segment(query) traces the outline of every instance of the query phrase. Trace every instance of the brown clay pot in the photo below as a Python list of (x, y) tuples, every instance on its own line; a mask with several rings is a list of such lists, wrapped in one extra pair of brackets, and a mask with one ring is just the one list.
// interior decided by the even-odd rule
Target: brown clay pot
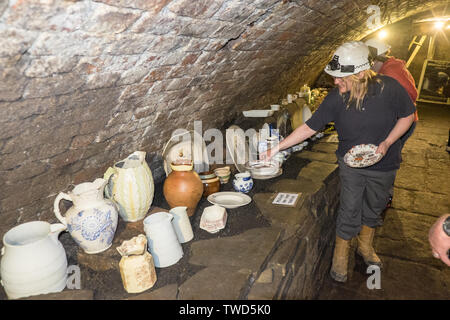
[(202, 180), (203, 186), (204, 192), (203, 190), (203, 195), (204, 197), (208, 197), (209, 195), (220, 191), (220, 181), (218, 177), (214, 177), (216, 178), (208, 179), (204, 179)]
[(202, 182), (198, 174), (194, 171), (192, 162), (185, 163), (171, 163), (172, 171), (166, 179), (163, 186), (163, 193), (170, 207), (173, 208), (179, 206), (186, 206), (187, 210), (188, 216), (193, 216), (198, 203), (202, 196), (204, 190)]

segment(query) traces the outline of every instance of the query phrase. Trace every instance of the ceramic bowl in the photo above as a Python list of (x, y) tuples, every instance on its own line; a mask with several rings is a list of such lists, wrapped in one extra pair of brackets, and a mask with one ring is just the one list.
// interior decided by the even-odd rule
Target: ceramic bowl
[(214, 170), (214, 172), (219, 179), (221, 184), (224, 184), (228, 182), (231, 175), (231, 171), (229, 166), (225, 166), (227, 167), (218, 168)]
[(268, 162), (260, 161), (251, 161), (253, 162), (249, 162), (248, 167), (249, 171), (253, 174), (260, 175), (272, 175), (278, 172), (280, 165), (278, 161), (272, 161)]
[(210, 171), (206, 172), (201, 172), (200, 171), (199, 176), (201, 180), (206, 180), (216, 178), (216, 174), (214, 172)]

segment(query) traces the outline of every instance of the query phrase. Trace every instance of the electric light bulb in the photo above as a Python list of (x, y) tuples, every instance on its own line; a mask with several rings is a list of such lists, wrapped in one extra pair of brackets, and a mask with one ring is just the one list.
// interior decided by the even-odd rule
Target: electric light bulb
[(444, 25), (444, 22), (442, 21), (438, 21), (434, 24), (435, 28), (439, 29), (442, 29)]
[(386, 30), (382, 30), (378, 33), (378, 37), (381, 39), (383, 39), (387, 37), (387, 33)]

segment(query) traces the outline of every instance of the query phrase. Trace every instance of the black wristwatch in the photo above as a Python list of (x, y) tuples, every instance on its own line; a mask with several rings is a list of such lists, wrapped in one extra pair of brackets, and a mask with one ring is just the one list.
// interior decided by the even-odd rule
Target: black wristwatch
[(443, 229), (445, 233), (449, 236), (450, 236), (450, 216), (448, 217), (447, 217), (443, 224)]

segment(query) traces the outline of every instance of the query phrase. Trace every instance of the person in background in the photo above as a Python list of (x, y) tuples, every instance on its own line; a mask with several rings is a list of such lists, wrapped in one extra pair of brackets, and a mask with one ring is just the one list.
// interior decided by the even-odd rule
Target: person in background
[(447, 265), (450, 266), (450, 258), (449, 254), (450, 246), (450, 214), (446, 214), (437, 219), (437, 220), (429, 230), (429, 242), (431, 246), (433, 255), (434, 257), (439, 259)]
[[(365, 42), (369, 49), (370, 55), (373, 62), (371, 69), (380, 74), (394, 78), (405, 88), (413, 103), (416, 104), (416, 101), (418, 94), (415, 84), (414, 78), (405, 66), (406, 62), (389, 55), (391, 46), (380, 40), (373, 37)], [(418, 113), (416, 108), (414, 122), (408, 131), (401, 137), (402, 147), (403, 147), (407, 140), (414, 132), (418, 119)], [(392, 186), (390, 193), (390, 198), (387, 207), (391, 206), (393, 195), (393, 190), (394, 186)]]
[[(340, 183), (340, 198), (336, 224), (336, 239), (330, 275), (336, 281), (343, 282), (347, 280), (348, 257), (351, 239), (357, 236), (358, 244), (357, 253), (362, 256), (366, 264), (383, 266), (372, 245), (376, 227), (382, 225), (381, 214), (384, 210), (389, 198), (389, 190), (393, 183), (401, 161), (401, 143), (399, 139), (410, 127), (414, 119), (415, 107), (405, 89), (392, 78), (376, 74), (370, 69), (369, 48), (362, 42), (353, 41), (345, 43), (338, 48), (324, 71), (333, 77), (336, 87), (331, 90), (309, 120), (295, 130), (277, 145), (260, 155), (260, 159), (269, 160), (279, 151), (301, 142), (310, 137), (329, 123), (334, 121), (339, 141), (336, 153), (338, 159)], [(352, 168), (343, 161), (344, 156), (353, 146), (362, 144), (374, 144), (378, 146), (376, 152), (384, 155), (380, 161), (366, 168)]]

